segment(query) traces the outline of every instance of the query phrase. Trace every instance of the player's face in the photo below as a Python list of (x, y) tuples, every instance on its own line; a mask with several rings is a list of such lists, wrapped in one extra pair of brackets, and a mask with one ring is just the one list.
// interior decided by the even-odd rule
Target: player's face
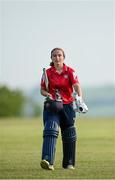
[(56, 50), (52, 53), (52, 57), (51, 58), (54, 64), (54, 66), (58, 66), (62, 67), (63, 65), (64, 59), (63, 52), (60, 50)]

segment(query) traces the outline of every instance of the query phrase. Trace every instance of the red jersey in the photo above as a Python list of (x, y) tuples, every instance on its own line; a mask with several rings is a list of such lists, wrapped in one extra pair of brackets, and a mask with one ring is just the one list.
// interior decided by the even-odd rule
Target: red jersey
[[(58, 90), (62, 99), (64, 104), (68, 104), (72, 102), (74, 101), (72, 100), (74, 100), (72, 96), (73, 90), (73, 85), (77, 83), (79, 83), (78, 78), (75, 74), (75, 71), (71, 68), (68, 66), (67, 67), (64, 63), (63, 70), (60, 74), (57, 72), (55, 67), (53, 66), (46, 70), (48, 81), (48, 86), (49, 92), (52, 96), (54, 100), (55, 98), (55, 94), (56, 90)], [(42, 75), (41, 84), (42, 89), (46, 90), (46, 87), (44, 78)]]

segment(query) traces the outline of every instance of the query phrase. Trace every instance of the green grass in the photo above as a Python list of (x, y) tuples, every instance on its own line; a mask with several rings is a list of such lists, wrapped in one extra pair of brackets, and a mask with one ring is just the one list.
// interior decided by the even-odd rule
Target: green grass
[(78, 118), (76, 124), (78, 137), (77, 150), (76, 164), (77, 166), (75, 170), (64, 170), (61, 166), (62, 157), (61, 136), (59, 136), (57, 144), (56, 156), (55, 163), (55, 168), (54, 172), (41, 169), (40, 164), (41, 157), (42, 139), (42, 130), (43, 126), (42, 124), (42, 120), (34, 119), (0, 119), (0, 179), (115, 179), (115, 136), (114, 132), (115, 128), (115, 121), (112, 119), (101, 119), (93, 120), (89, 119), (84, 116), (80, 116), (83, 118)]

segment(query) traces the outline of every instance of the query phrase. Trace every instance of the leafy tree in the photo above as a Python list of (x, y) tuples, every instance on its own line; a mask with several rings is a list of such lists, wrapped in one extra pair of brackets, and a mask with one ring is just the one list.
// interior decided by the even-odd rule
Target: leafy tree
[(11, 116), (9, 117), (14, 116), (20, 116), (22, 106), (24, 102), (24, 97), (21, 91), (17, 90), (12, 90), (5, 86), (0, 86), (0, 117)]

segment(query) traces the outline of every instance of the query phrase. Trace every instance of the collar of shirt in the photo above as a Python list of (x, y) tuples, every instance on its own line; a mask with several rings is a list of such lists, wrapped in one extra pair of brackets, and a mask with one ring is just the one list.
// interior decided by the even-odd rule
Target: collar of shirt
[[(63, 72), (67, 71), (67, 67), (64, 63), (63, 65), (63, 69), (62, 73), (65, 73)], [(52, 72), (56, 72), (56, 70), (55, 66), (52, 66), (51, 69)]]

